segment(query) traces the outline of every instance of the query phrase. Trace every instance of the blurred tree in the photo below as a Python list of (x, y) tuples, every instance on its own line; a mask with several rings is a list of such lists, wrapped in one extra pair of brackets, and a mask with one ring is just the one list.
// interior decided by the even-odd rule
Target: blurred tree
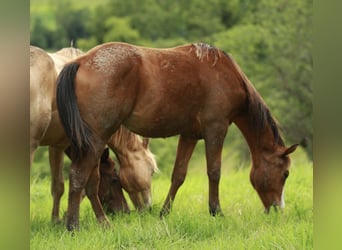
[(56, 2), (55, 10), (56, 30), (57, 37), (60, 38), (55, 42), (56, 50), (70, 45), (70, 42), (73, 41), (74, 46), (77, 47), (77, 40), (80, 38), (89, 37), (88, 26), (87, 28), (88, 23), (89, 9), (77, 9), (73, 8), (69, 1), (64, 0)]
[(114, 17), (115, 16), (108, 18), (105, 23), (105, 27), (107, 28), (107, 31), (103, 38), (104, 42), (116, 41), (125, 42), (135, 43), (139, 40), (140, 36), (138, 31), (132, 28), (130, 24), (130, 20), (128, 18), (124, 18)]
[(41, 17), (37, 16), (32, 20), (30, 21), (33, 22), (32, 28), (30, 34), (30, 44), (33, 45), (43, 48), (49, 48), (53, 47), (54, 43), (54, 32), (44, 25), (44, 23)]
[(246, 10), (246, 18), (229, 30), (214, 35), (213, 39), (217, 46), (231, 53), (264, 98), (272, 112), (279, 121), (285, 133), (285, 138), (290, 143), (301, 143), (312, 160), (312, 140), (313, 136), (312, 119), (312, 75), (313, 61), (311, 52), (312, 46), (312, 0), (301, 1), (297, 0), (282, 0), (278, 1), (266, 0), (259, 0), (257, 5), (252, 5), (253, 11)]

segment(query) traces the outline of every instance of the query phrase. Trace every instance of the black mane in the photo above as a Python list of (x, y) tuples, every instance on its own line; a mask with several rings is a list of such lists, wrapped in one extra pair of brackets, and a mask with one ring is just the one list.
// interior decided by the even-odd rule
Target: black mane
[(274, 137), (275, 143), (279, 145), (284, 146), (284, 142), (281, 135), (278, 123), (272, 115), (269, 109), (265, 103), (263, 99), (254, 87), (247, 77), (242, 71), (238, 65), (228, 53), (222, 51), (223, 53), (233, 65), (237, 72), (237, 73), (241, 78), (245, 88), (247, 96), (247, 109), (249, 120), (249, 125), (252, 129), (256, 130), (257, 134), (261, 134), (264, 130), (267, 124), (269, 125), (272, 131)]

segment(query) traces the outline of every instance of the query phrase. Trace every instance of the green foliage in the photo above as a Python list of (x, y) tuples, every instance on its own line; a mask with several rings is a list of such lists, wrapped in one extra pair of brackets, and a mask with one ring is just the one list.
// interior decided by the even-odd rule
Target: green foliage
[[(69, 45), (71, 40), (81, 49), (85, 51), (99, 44), (109, 41), (120, 41), (153, 47), (170, 47), (186, 43), (201, 41), (211, 43), (232, 55), (263, 97), (283, 129), (285, 141), (289, 143), (300, 143), (305, 149), (310, 159), (312, 159), (312, 140), (313, 136), (312, 117), (312, 102), (313, 96), (312, 85), (313, 71), (312, 44), (312, 23), (313, 1), (309, 0), (234, 0), (230, 1), (222, 0), (191, 0), (187, 1), (145, 0), (138, 1), (132, 0), (72, 1), (72, 6), (69, 1), (33, 0), (31, 4), (31, 44), (39, 46), (48, 50), (56, 50)], [(236, 128), (231, 128), (228, 135), (230, 152), (238, 151), (243, 161), (249, 158), (248, 149), (244, 140)], [(169, 139), (172, 145), (172, 150), (177, 143)], [(171, 151), (165, 151), (164, 155), (171, 155)]]

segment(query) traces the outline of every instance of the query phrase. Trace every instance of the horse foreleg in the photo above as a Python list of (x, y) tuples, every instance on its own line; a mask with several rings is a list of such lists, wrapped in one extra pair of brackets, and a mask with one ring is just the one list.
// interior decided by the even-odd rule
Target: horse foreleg
[(98, 167), (94, 168), (86, 185), (86, 194), (90, 201), (94, 212), (99, 223), (104, 224), (102, 225), (108, 226), (110, 225), (109, 221), (106, 216), (104, 212), (103, 208), (100, 202), (98, 194), (99, 188), (100, 176), (99, 171), (99, 167), (97, 166)]
[(170, 213), (171, 207), (174, 200), (177, 192), (179, 188), (183, 183), (185, 179), (187, 173), (188, 165), (190, 159), (197, 142), (197, 139), (186, 138), (181, 135), (179, 139), (176, 158), (173, 170), (171, 181), (171, 185), (167, 196), (161, 211), (160, 212), (160, 217), (164, 216)]
[(52, 222), (57, 223), (61, 222), (60, 221), (59, 217), (60, 201), (62, 196), (64, 192), (64, 186), (63, 165), (63, 158), (64, 154), (63, 149), (58, 148), (50, 146), (49, 147), (49, 158), (51, 174), (51, 191), (53, 198), (52, 220)]
[(222, 215), (219, 199), (219, 184), (221, 172), (221, 160), (222, 148), (224, 143), (224, 139), (226, 134), (226, 128), (219, 126), (209, 130), (211, 131), (205, 136), (205, 143), (207, 166), (207, 173), (209, 181), (209, 211), (212, 216), (218, 215)]

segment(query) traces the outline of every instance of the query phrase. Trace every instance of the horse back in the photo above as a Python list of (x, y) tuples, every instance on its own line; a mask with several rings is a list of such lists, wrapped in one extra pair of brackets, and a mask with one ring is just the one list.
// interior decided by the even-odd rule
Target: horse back
[[(122, 43), (107, 43), (91, 49), (86, 55), (80, 57), (76, 60), (80, 65), (75, 81), (75, 86), (78, 97), (78, 102), (82, 115), (89, 123), (98, 124), (94, 127), (111, 127), (108, 133), (113, 133), (118, 124), (122, 123), (134, 132), (150, 137), (169, 136), (181, 133), (196, 134), (197, 138), (201, 135), (202, 126), (206, 121), (218, 119), (218, 117), (228, 118), (240, 103), (244, 91), (239, 79), (234, 74), (220, 50), (206, 45), (190, 44), (167, 49), (158, 49), (141, 47)], [(98, 110), (103, 112), (106, 116), (99, 116)], [(88, 105), (91, 100), (92, 105)]]

